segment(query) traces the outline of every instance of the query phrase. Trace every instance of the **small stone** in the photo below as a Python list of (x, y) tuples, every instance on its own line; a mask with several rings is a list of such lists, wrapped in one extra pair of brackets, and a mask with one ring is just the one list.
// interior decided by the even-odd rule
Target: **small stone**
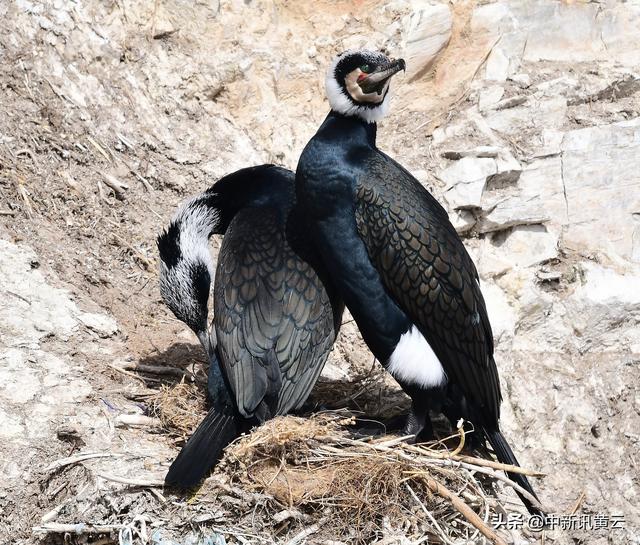
[(540, 282), (555, 282), (559, 281), (562, 277), (562, 273), (558, 271), (545, 271), (541, 270), (536, 273), (536, 276)]
[(521, 88), (525, 89), (531, 86), (531, 79), (529, 75), (524, 73), (518, 73), (520, 74), (515, 74), (509, 77), (508, 79), (517, 85)]
[(509, 59), (500, 48), (495, 47), (487, 59), (485, 71), (485, 79), (492, 81), (499, 81), (501, 82), (506, 80), (508, 74), (509, 64)]
[(479, 97), (479, 108), (482, 112), (490, 109), (497, 104), (498, 104), (504, 93), (504, 88), (500, 86), (492, 86), (481, 90)]
[(86, 327), (95, 332), (102, 338), (107, 338), (115, 335), (118, 331), (118, 327), (116, 321), (111, 317), (103, 314), (89, 313), (80, 313), (78, 318)]
[(523, 95), (511, 97), (500, 101), (493, 107), (497, 110), (504, 110), (517, 107), (522, 105), (526, 103), (528, 99), (524, 96)]
[(473, 213), (467, 210), (453, 210), (450, 216), (450, 220), (456, 230), (458, 234), (465, 234), (469, 232), (473, 228), (476, 223), (476, 219)]

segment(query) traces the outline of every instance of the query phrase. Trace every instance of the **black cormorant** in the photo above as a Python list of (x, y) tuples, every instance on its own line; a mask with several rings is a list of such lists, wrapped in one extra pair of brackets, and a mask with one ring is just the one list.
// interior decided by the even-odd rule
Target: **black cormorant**
[[(300, 408), (307, 398), (321, 371), (337, 335), (344, 306), (326, 280), (295, 210), (294, 174), (290, 171), (270, 165), (244, 169), (222, 178), (205, 193), (189, 200), (179, 209), (169, 226), (157, 239), (161, 259), (160, 284), (162, 297), (174, 314), (195, 332), (209, 356), (210, 366), (208, 386), (212, 407), (171, 466), (165, 480), (167, 484), (188, 488), (197, 485), (220, 457), (225, 446), (253, 425)], [(224, 234), (215, 275), (213, 303), (215, 335), (209, 333), (207, 304), (214, 270), (207, 240), (214, 234)]]
[[(442, 206), (408, 171), (376, 147), (376, 123), (388, 110), (390, 77), (406, 67), (404, 61), (391, 59), (381, 53), (363, 50), (346, 52), (336, 57), (327, 74), (325, 85), (332, 110), (301, 155), (296, 174), (297, 199), (318, 250), (334, 282), (356, 322), (367, 345), (412, 399), (412, 408), (405, 431), (423, 439), (431, 435), (430, 409), (441, 411), (453, 422), (463, 417), (490, 443), (499, 461), (517, 465), (517, 460), (499, 428), (501, 393), (495, 360), (493, 338), (476, 268)], [(510, 478), (536, 497), (529, 483), (521, 474), (510, 474)], [(521, 496), (528, 509), (537, 513), (537, 508)]]

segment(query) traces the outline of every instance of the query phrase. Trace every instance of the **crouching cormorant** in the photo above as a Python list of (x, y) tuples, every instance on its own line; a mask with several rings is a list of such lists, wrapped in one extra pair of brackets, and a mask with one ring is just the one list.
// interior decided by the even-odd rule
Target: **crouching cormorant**
[[(376, 147), (376, 122), (388, 112), (390, 78), (405, 67), (405, 61), (391, 59), (379, 52), (351, 50), (336, 57), (328, 72), (325, 85), (332, 110), (302, 153), (296, 173), (297, 199), (317, 248), (335, 284), (356, 321), (367, 345), (413, 400), (405, 431), (423, 439), (431, 435), (429, 408), (443, 412), (453, 423), (463, 417), (489, 442), (501, 463), (519, 464), (499, 427), (501, 395), (491, 328), (476, 269), (444, 208), (408, 171)], [(527, 478), (519, 473), (508, 476), (535, 497)], [(539, 512), (526, 498), (520, 496), (530, 513)]]
[[(163, 299), (176, 316), (196, 333), (209, 357), (210, 363), (208, 388), (212, 407), (171, 466), (165, 478), (165, 484), (188, 488), (198, 484), (221, 457), (223, 449), (242, 432), (268, 419), (300, 408), (307, 398), (323, 367), (338, 332), (344, 306), (326, 279), (294, 208), (295, 200), (294, 174), (290, 171), (270, 164), (240, 170), (221, 179), (207, 191), (182, 205), (168, 227), (158, 238), (160, 258), (160, 286)], [(208, 301), (213, 268), (208, 242), (212, 234), (224, 234), (216, 269), (213, 298), (215, 339), (208, 329)]]

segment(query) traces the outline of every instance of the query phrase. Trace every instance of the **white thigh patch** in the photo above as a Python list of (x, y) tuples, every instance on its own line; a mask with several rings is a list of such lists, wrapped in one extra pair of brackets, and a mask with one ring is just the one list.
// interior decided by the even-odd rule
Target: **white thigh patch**
[(387, 370), (397, 379), (424, 387), (433, 387), (442, 385), (447, 378), (441, 363), (424, 337), (416, 327), (412, 326), (407, 332), (402, 335), (389, 360)]

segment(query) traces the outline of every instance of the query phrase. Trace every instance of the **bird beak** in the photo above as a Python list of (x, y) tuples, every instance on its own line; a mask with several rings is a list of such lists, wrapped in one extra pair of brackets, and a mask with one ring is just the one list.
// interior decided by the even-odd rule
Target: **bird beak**
[(211, 336), (210, 332), (204, 331), (199, 331), (197, 335), (205, 351), (210, 362), (215, 358), (216, 340)]
[(373, 72), (358, 82), (364, 94), (369, 94), (375, 92), (382, 94), (386, 87), (386, 85), (390, 78), (401, 70), (406, 70), (406, 64), (404, 59), (390, 59), (389, 63), (379, 67)]

